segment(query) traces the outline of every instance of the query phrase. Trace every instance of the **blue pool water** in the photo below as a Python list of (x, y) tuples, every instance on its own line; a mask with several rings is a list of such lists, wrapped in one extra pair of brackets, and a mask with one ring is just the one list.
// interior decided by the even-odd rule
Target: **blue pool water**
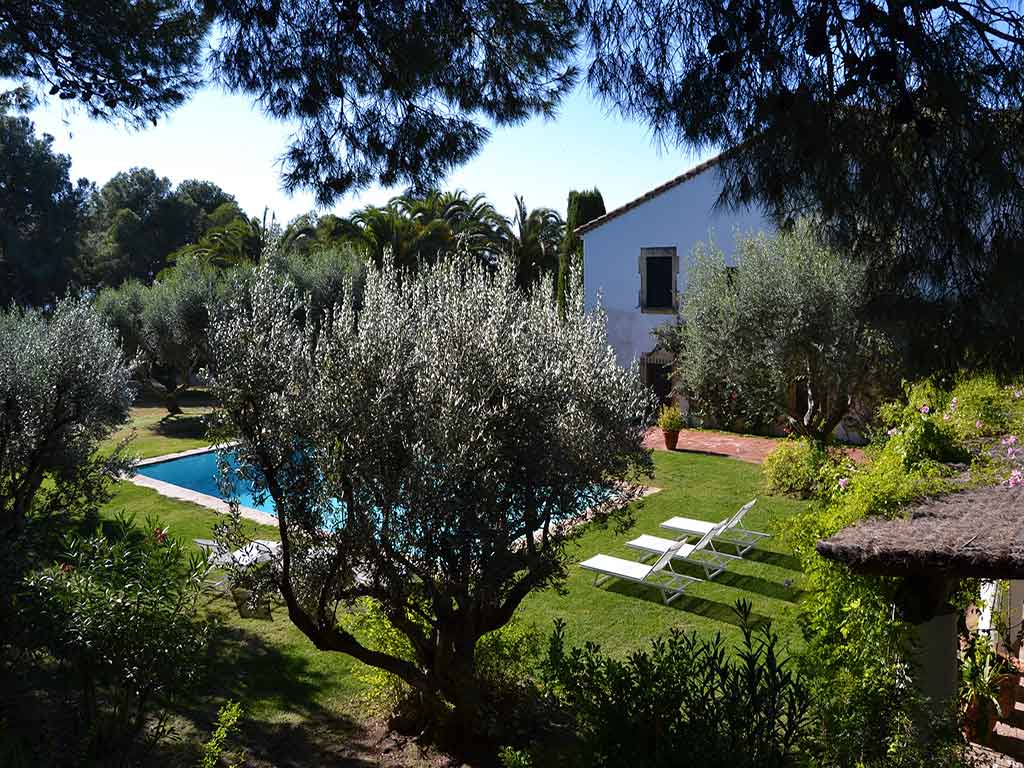
[[(223, 498), (217, 483), (218, 469), (218, 456), (215, 450), (147, 465), (137, 468), (138, 474), (217, 498)], [(275, 511), (274, 503), (268, 496), (258, 497), (250, 481), (235, 474), (235, 490), (240, 504), (274, 515)], [(231, 470), (237, 469), (238, 464), (233, 454), (227, 456)]]

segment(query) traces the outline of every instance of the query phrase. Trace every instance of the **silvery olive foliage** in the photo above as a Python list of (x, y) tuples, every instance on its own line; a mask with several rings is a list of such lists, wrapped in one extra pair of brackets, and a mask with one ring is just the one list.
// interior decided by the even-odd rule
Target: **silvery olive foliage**
[[(688, 266), (688, 284), (680, 312), (680, 323), (663, 335), (663, 341), (677, 352), (676, 374), (696, 411), (723, 420), (741, 418), (750, 423), (770, 423), (781, 416), (796, 433), (824, 442), (859, 400), (865, 400), (890, 377), (892, 349), (885, 335), (865, 321), (863, 309), (867, 296), (865, 267), (821, 246), (808, 222), (801, 222), (790, 233), (740, 238), (735, 266), (728, 265), (725, 255), (714, 246), (698, 246)], [(794, 408), (794, 387), (806, 387), (806, 408)]]
[(134, 375), (149, 392), (162, 399), (170, 413), (180, 413), (179, 398), (192, 385), (192, 377), (208, 362), (206, 338), (210, 306), (217, 302), (220, 279), (218, 272), (197, 257), (182, 257), (174, 268), (165, 270), (151, 286), (144, 285), (134, 280), (127, 280), (117, 288), (105, 288), (96, 296), (95, 305), (118, 334), (124, 349), (136, 359)]
[(106, 325), (101, 315), (83, 300), (67, 299), (59, 302), (50, 318), (31, 310), (10, 309), (0, 313), (0, 538), (22, 529), (30, 513), (64, 512), (102, 499), (109, 481), (128, 466), (122, 449), (101, 457), (95, 453), (99, 443), (126, 420), (133, 396), (129, 383), (130, 371), (114, 332)]
[[(623, 505), (639, 496), (638, 480), (653, 468), (642, 441), (655, 412), (652, 395), (641, 384), (636, 370), (619, 367), (607, 340), (603, 314), (584, 314), (578, 289), (564, 321), (549, 290), (520, 291), (511, 264), (490, 273), (468, 259), (449, 257), (409, 275), (390, 264), (368, 268), (358, 314), (348, 288), (321, 322), (305, 322), (304, 296), (270, 267), (260, 267), (221, 308), (211, 325), (211, 348), (216, 370), (213, 384), (227, 433), (235, 439), (242, 472), (254, 478), (276, 504), (283, 547), (270, 579), (286, 600), (291, 620), (321, 649), (343, 652), (400, 677), (427, 699), (446, 702), (470, 716), (485, 693), (475, 671), (475, 648), (479, 637), (505, 625), (528, 593), (561, 584), (572, 552), (566, 547), (591, 512), (623, 523), (631, 514)], [(411, 662), (368, 647), (339, 626), (338, 613), (362, 596), (377, 601), (389, 621), (407, 637), (416, 657)]]

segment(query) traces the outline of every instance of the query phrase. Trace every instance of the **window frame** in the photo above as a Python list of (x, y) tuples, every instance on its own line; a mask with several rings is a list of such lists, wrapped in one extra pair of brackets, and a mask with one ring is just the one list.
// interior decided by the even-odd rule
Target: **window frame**
[[(638, 297), (638, 306), (641, 312), (647, 314), (675, 314), (678, 310), (678, 287), (679, 265), (678, 249), (674, 246), (655, 246), (653, 247), (641, 247), (638, 262), (640, 277), (640, 289)], [(671, 306), (662, 306), (652, 307), (647, 305), (648, 276), (647, 262), (650, 257), (668, 257), (672, 257), (671, 268), (671, 287), (672, 299)]]

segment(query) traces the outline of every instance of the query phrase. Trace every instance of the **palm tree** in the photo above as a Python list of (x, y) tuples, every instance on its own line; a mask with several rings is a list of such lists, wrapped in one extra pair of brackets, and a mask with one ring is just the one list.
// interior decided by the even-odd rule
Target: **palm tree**
[(472, 254), (485, 264), (493, 264), (501, 250), (508, 223), (482, 195), (467, 196), (464, 191), (442, 192), (435, 190), (420, 196), (407, 194), (395, 197), (384, 207), (370, 206), (354, 213), (350, 221), (358, 231), (357, 241), (375, 262), (380, 263), (385, 250), (390, 250), (399, 266), (414, 268), (419, 261), (433, 262), (444, 252), (459, 252)]
[(516, 279), (519, 286), (527, 291), (540, 281), (550, 279), (554, 291), (554, 277), (558, 271), (559, 249), (563, 236), (565, 224), (561, 217), (555, 210), (548, 208), (539, 208), (528, 210), (523, 198), (516, 195), (516, 212), (511, 225), (505, 227), (505, 252), (516, 261)]
[(358, 229), (357, 245), (378, 265), (383, 262), (385, 252), (389, 251), (399, 267), (414, 269), (419, 260), (432, 261), (443, 251), (452, 249), (453, 236), (447, 223), (442, 219), (420, 215), (414, 216), (405, 202), (396, 197), (384, 207), (369, 206), (353, 214), (351, 219)]
[(508, 222), (481, 193), (468, 198), (463, 190), (459, 190), (454, 193), (446, 193), (446, 217), (455, 234), (456, 250), (474, 255), (482, 262), (491, 266), (495, 264), (500, 253), (504, 239), (503, 235), (508, 226)]
[(267, 221), (269, 209), (265, 208), (262, 220), (255, 217), (250, 218), (239, 215), (222, 225), (212, 227), (203, 234), (197, 243), (188, 244), (179, 249), (168, 258), (168, 263), (175, 264), (187, 257), (192, 257), (217, 268), (224, 268), (257, 262), (268, 244), (278, 231), (274, 216), (270, 213), (270, 222)]

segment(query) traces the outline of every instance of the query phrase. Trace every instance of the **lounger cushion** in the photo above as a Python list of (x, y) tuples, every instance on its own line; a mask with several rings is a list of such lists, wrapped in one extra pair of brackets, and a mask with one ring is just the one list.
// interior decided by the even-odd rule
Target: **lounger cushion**
[(644, 579), (651, 570), (651, 566), (634, 561), (602, 554), (598, 554), (579, 564), (583, 568), (631, 580), (639, 581)]
[(663, 528), (693, 533), (699, 535), (703, 535), (710, 531), (717, 523), (681, 517), (673, 517), (660, 524)]
[[(659, 554), (663, 554), (672, 546), (678, 544), (675, 540), (644, 534), (628, 542), (626, 546), (652, 553)], [(694, 545), (688, 544), (683, 544), (678, 550), (676, 556), (682, 558), (686, 557), (694, 550)]]

